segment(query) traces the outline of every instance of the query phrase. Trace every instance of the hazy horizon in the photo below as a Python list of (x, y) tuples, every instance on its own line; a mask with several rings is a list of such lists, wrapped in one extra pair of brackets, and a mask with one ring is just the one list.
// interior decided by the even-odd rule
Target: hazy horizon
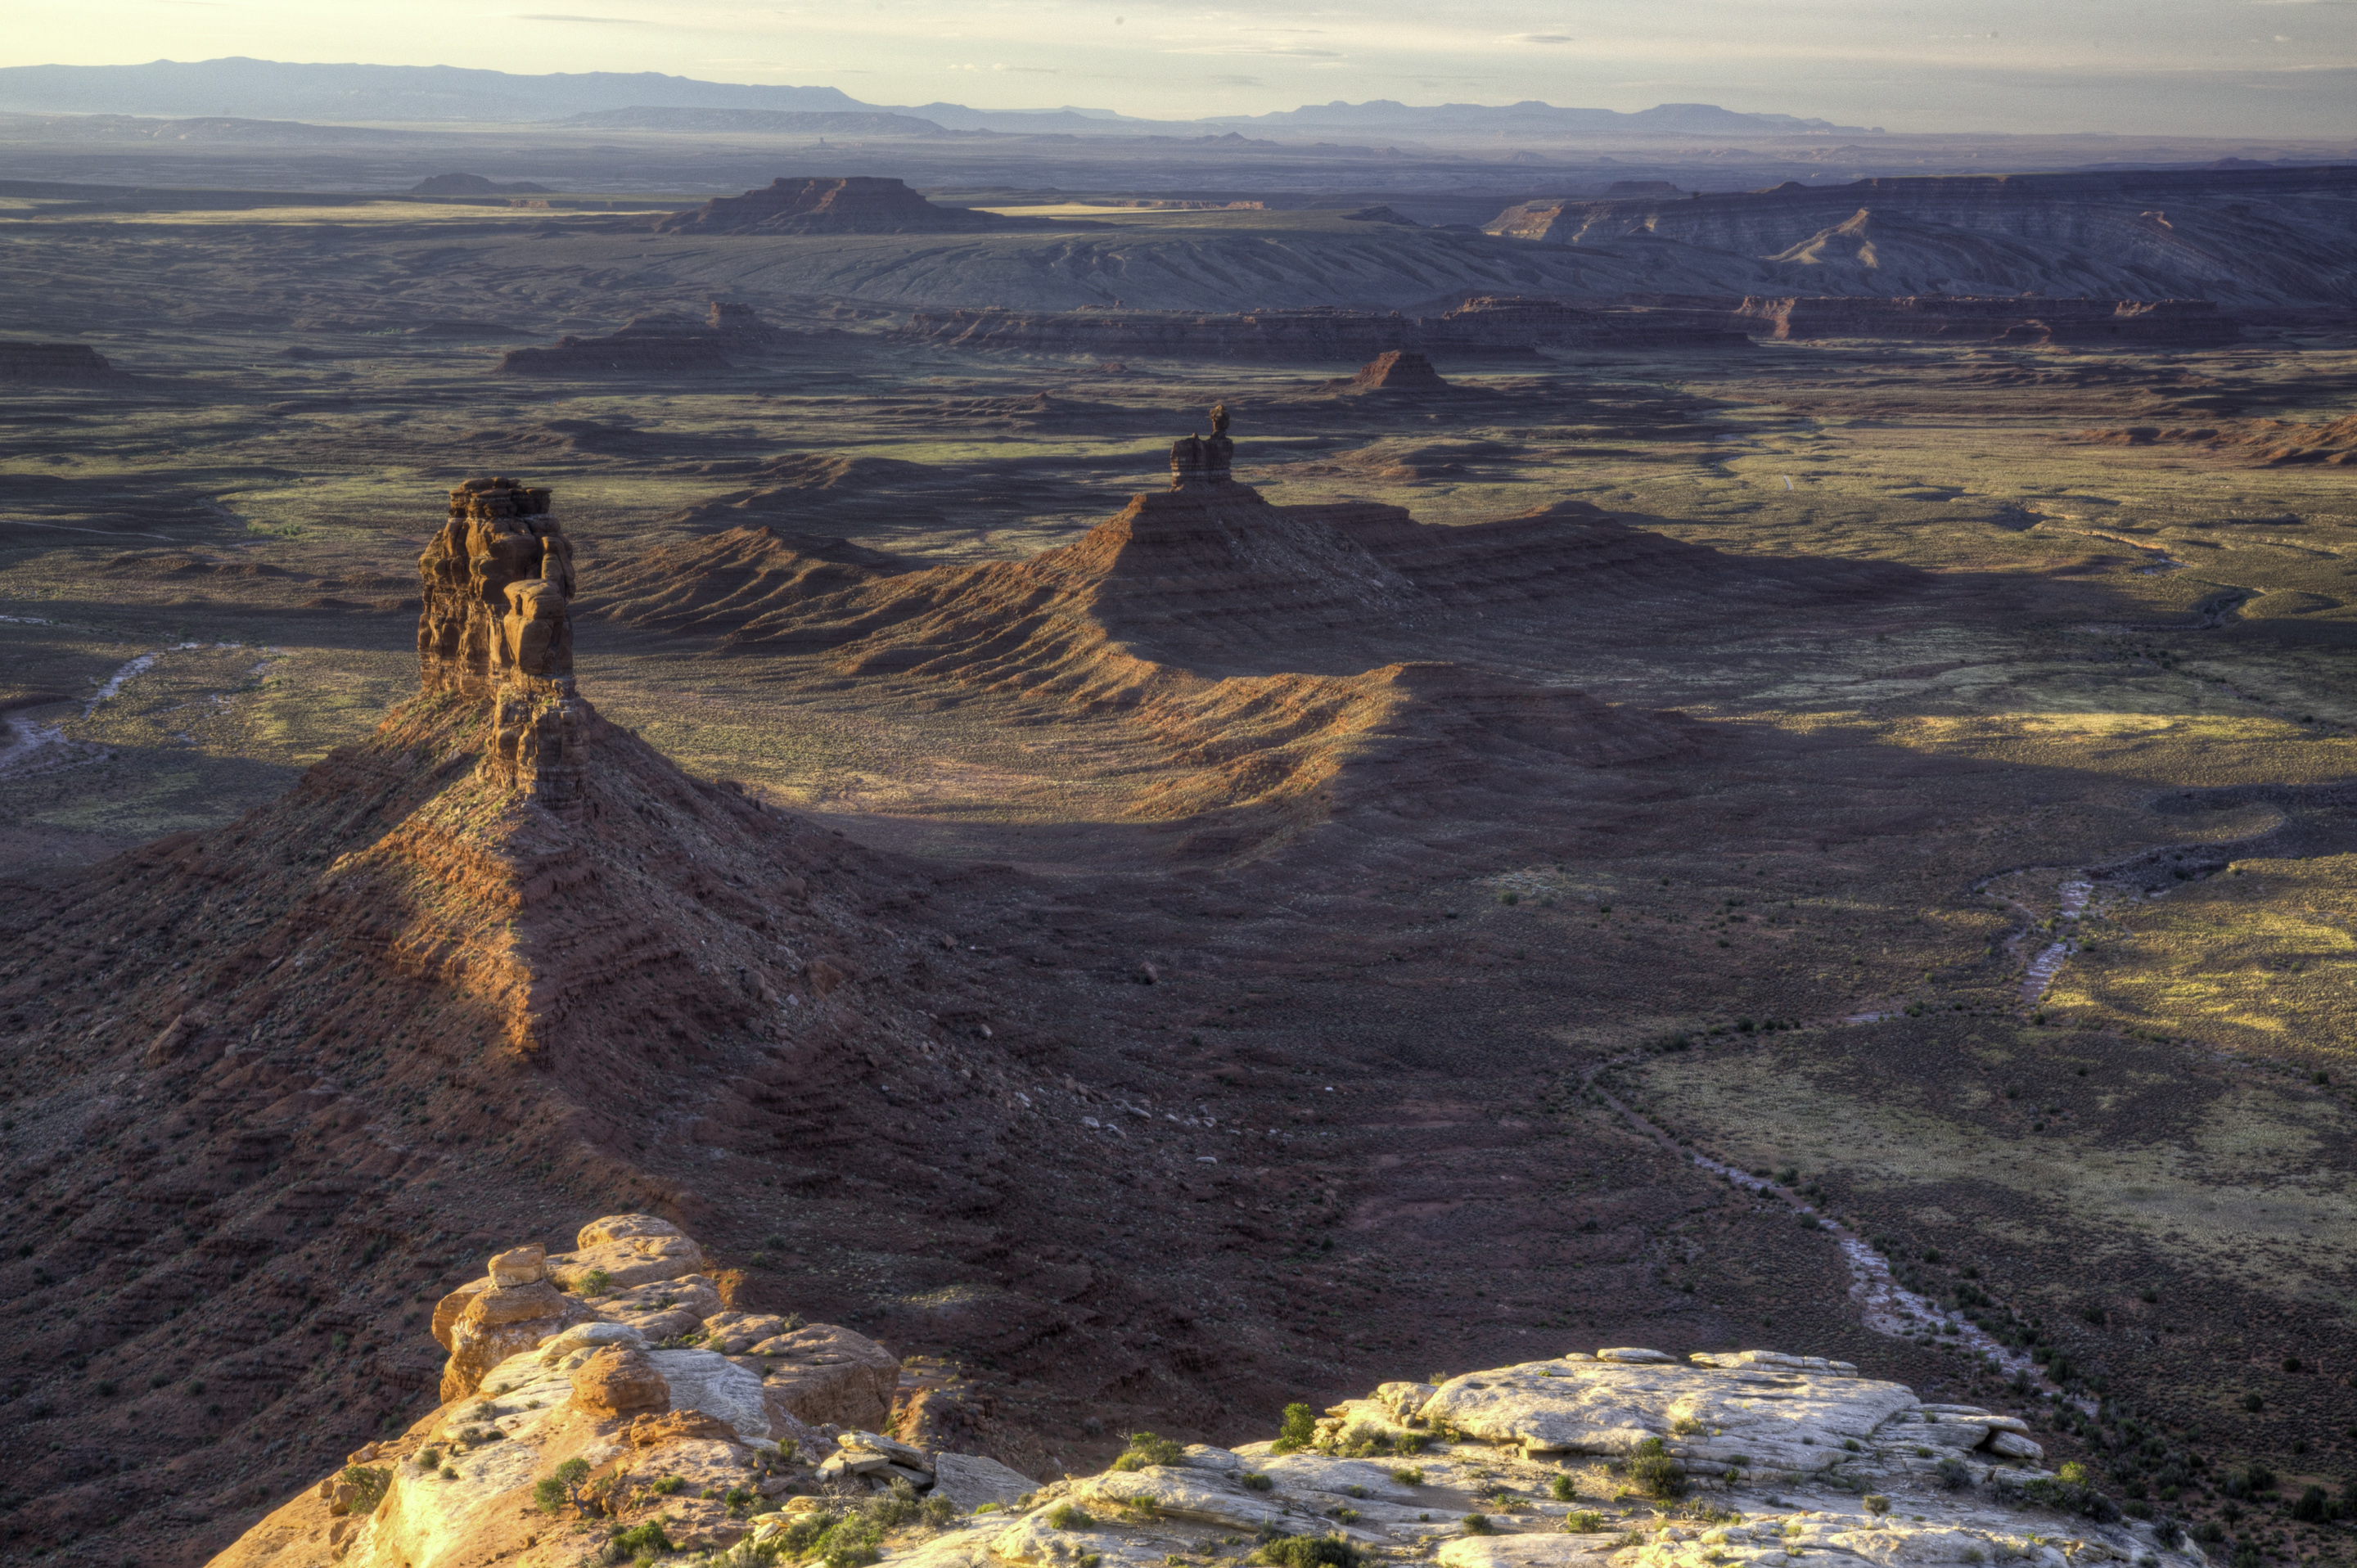
[(610, 0), (559, 10), (487, 14), (444, 0), (323, 9), (274, 0), (102, 0), (86, 9), (26, 16), (0, 46), (0, 65), (123, 65), (243, 56), (291, 63), (452, 66), (526, 73), (651, 70), (710, 81), (834, 87), (872, 104), (951, 101), (997, 111), (1075, 105), (1159, 119), (1259, 113), (1338, 101), (1509, 103), (1525, 100), (1627, 111), (1692, 101), (1907, 132), (2125, 133), (2243, 136), (2357, 136), (2357, 7), (2343, 0), (2170, 0), (2134, 5), (2113, 0), (2063, 8), (2008, 0), (1952, 9), (1826, 0), (1770, 9), (1709, 0), (1669, 0), (1647, 8), (1481, 3), (1437, 13), (1388, 1), (1340, 10), (1297, 3), (1247, 13), (1136, 0), (975, 6), (899, 0), (829, 6), (718, 0), (662, 7)]

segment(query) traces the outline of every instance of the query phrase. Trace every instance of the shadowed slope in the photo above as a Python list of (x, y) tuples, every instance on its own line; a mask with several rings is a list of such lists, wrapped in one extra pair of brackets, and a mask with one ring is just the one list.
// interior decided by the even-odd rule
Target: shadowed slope
[(1359, 814), (1393, 831), (1424, 812), (1491, 822), (1564, 794), (1563, 772), (1650, 764), (1692, 754), (1706, 731), (1678, 716), (1615, 707), (1572, 689), (1530, 682), (1532, 639), (1600, 635), (1664, 613), (1726, 613), (1763, 602), (1825, 606), (1888, 598), (1908, 575), (1869, 564), (1745, 561), (1627, 527), (1585, 503), (1564, 501), (1517, 517), (1456, 528), (1421, 525), (1401, 508), (1368, 501), (1276, 508), (1245, 485), (1145, 494), (1079, 541), (1021, 562), (900, 571), (878, 558), (796, 548), (765, 530), (738, 530), (647, 553), (606, 574), (616, 596), (584, 605), (590, 613), (810, 658), (817, 679), (893, 677), (905, 692), (933, 682), (1005, 700), (1026, 715), (1109, 719), (1129, 758), (1116, 788), (1121, 818), (1176, 832), (1170, 853), (1224, 855), (1262, 849), (1310, 827)]

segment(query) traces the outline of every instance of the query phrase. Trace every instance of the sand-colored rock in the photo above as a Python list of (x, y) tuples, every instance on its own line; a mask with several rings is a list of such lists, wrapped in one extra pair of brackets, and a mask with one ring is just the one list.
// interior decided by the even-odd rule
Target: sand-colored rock
[(1662, 1438), (1674, 1453), (1725, 1463), (1740, 1455), (1756, 1464), (1797, 1470), (1824, 1469), (1840, 1459), (1844, 1440), (1867, 1440), (1881, 1423), (1919, 1402), (1903, 1385), (1806, 1370), (1727, 1370), (1660, 1363), (1597, 1360), (1537, 1362), (1458, 1377), (1444, 1384), (1422, 1409), (1425, 1420), (1488, 1442), (1519, 1442), (1527, 1451), (1628, 1455), (1649, 1438)]
[(565, 1328), (589, 1318), (588, 1308), (543, 1281), (503, 1287), (492, 1284), (471, 1294), (449, 1323), (449, 1355), (441, 1381), (440, 1397), (447, 1402), (475, 1391), (490, 1368), (521, 1352), (533, 1349)]
[(1038, 1483), (1003, 1464), (985, 1456), (949, 1453), (934, 1455), (935, 1494), (945, 1498), (963, 1512), (969, 1512), (988, 1503), (1007, 1506), (1038, 1488)]
[(1462, 1536), (1442, 1543), (1434, 1559), (1444, 1568), (1602, 1568), (1617, 1547), (1617, 1538), (1606, 1535), (1556, 1533)]
[(760, 1359), (766, 1369), (765, 1385), (797, 1419), (809, 1424), (877, 1429), (888, 1423), (899, 1378), (898, 1359), (881, 1346), (847, 1329), (827, 1325), (812, 1325), (755, 1344), (748, 1354)]
[(573, 1404), (597, 1417), (621, 1417), (669, 1411), (672, 1402), (672, 1386), (642, 1349), (619, 1346), (597, 1348), (570, 1375)]
[[(580, 1241), (574, 1251), (552, 1255), (545, 1261), (548, 1277), (567, 1290), (582, 1291), (595, 1273), (604, 1273), (608, 1290), (614, 1292), (701, 1273), (707, 1265), (696, 1242), (682, 1235), (633, 1231), (594, 1241)], [(719, 1310), (716, 1294), (712, 1310)]]
[(544, 1278), (545, 1249), (536, 1244), (496, 1254), (490, 1260), (489, 1275), (493, 1286), (511, 1287), (541, 1283)]
[[(1154, 1567), (1262, 1530), (1340, 1536), (1362, 1546), (1426, 1556), (1447, 1568), (1786, 1568), (1788, 1551), (1842, 1568), (1932, 1568), (2021, 1561), (2035, 1568), (2150, 1558), (2161, 1568), (2204, 1568), (2189, 1549), (2165, 1549), (2147, 1529), (2021, 1511), (2002, 1487), (1953, 1491), (1939, 1466), (1970, 1436), (2016, 1436), (2019, 1420), (1969, 1406), (1921, 1402), (1901, 1387), (1765, 1351), (1726, 1366), (1583, 1356), (1472, 1373), (1437, 1387), (1401, 1382), (1336, 1407), (1320, 1427), (1329, 1444), (1359, 1421), (1392, 1422), (1394, 1411), (1423, 1405), (1429, 1420), (1414, 1459), (1348, 1457), (1315, 1447), (1280, 1455), (1265, 1441), (1226, 1449), (1193, 1444), (1173, 1462), (1039, 1485), (992, 1459), (955, 1453), (928, 1455), (871, 1429), (846, 1431), (830, 1447), (842, 1480), (878, 1486), (895, 1476), (926, 1483), (958, 1509), (1035, 1500), (1019, 1518), (987, 1515), (936, 1534), (916, 1526), (893, 1539), (890, 1560), (921, 1568)], [(230, 1568), (320, 1568), (341, 1552), (348, 1568), (452, 1568), (499, 1559), (518, 1568), (570, 1568), (546, 1547), (575, 1541), (527, 1504), (531, 1482), (579, 1457), (596, 1477), (627, 1471), (638, 1487), (676, 1479), (665, 1492), (634, 1491), (619, 1523), (662, 1516), (673, 1541), (690, 1552), (774, 1539), (796, 1513), (841, 1505), (811, 1496), (748, 1520), (724, 1500), (734, 1490), (774, 1496), (788, 1484), (766, 1423), (776, 1399), (748, 1369), (709, 1348), (645, 1350), (630, 1326), (603, 1321), (578, 1325), (491, 1369), (499, 1390), (448, 1404), (371, 1458), (392, 1475), (384, 1503), (368, 1519), (332, 1516), (335, 1477), (266, 1519), (220, 1560)], [(1557, 1501), (1551, 1483), (1569, 1470), (1590, 1498), (1594, 1464), (1563, 1444), (1534, 1453), (1531, 1436), (1577, 1424), (1594, 1455), (1622, 1454), (1667, 1418), (1671, 1451), (1691, 1457), (1739, 1438), (1758, 1451), (1732, 1481), (1700, 1479), (1724, 1524), (1608, 1503)], [(1829, 1453), (1846, 1472), (1839, 1487), (1818, 1487), (1792, 1473), (1808, 1463), (1795, 1432), (1863, 1434)], [(890, 1359), (847, 1331), (816, 1325), (795, 1335), (811, 1352)], [(1569, 1531), (1576, 1508), (1611, 1509), (1611, 1530)], [(427, 1442), (454, 1471), (449, 1478), (414, 1463)], [(1474, 1505), (1491, 1514), (1491, 1534), (1465, 1532)], [(624, 1411), (662, 1389), (670, 1408)], [(1878, 1516), (1857, 1495), (1869, 1489), (1893, 1500)], [(1991, 1444), (1965, 1475), (2003, 1462)], [(1089, 1516), (1052, 1522), (1066, 1504)]]

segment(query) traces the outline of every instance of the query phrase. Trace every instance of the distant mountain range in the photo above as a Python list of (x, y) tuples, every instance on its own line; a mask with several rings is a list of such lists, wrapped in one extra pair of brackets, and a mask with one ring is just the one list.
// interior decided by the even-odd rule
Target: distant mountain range
[(1525, 102), (1506, 106), (1457, 104), (1420, 107), (1387, 101), (1331, 103), (1258, 115), (1174, 122), (1139, 119), (1097, 110), (986, 111), (948, 102), (899, 106), (866, 104), (834, 88), (717, 83), (649, 72), (526, 75), (465, 68), (289, 63), (232, 58), (199, 62), (157, 61), (124, 66), (34, 66), (0, 69), (0, 112), (382, 122), (565, 122), (624, 128), (772, 131), (827, 129), (804, 116), (859, 115), (834, 126), (845, 133), (923, 134), (928, 131), (1102, 135), (1178, 134), (1243, 126), (1278, 132), (1400, 135), (1500, 134), (1537, 138), (1588, 134), (1862, 134), (1861, 129), (1781, 114), (1741, 113), (1703, 104), (1667, 104), (1633, 113)]

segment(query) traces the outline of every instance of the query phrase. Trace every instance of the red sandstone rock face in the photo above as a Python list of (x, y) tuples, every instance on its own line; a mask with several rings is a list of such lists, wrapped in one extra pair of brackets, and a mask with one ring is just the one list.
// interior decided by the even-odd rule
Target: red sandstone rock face
[(1438, 392), (1449, 390), (1448, 382), (1439, 376), (1425, 355), (1415, 351), (1394, 350), (1385, 352), (1365, 365), (1345, 385), (1353, 390), (1411, 392)]
[(1006, 226), (996, 215), (935, 206), (895, 177), (780, 177), (768, 186), (736, 198), (715, 198), (699, 209), (671, 214), (654, 224), (659, 232), (866, 233), (968, 231)]
[(491, 775), (553, 810), (570, 813), (580, 805), (586, 750), (597, 716), (574, 688), (569, 606), (574, 587), (570, 543), (549, 513), (549, 492), (495, 478), (472, 480), (450, 493), (450, 519), (420, 557), (423, 606), (418, 632), (422, 691), (491, 699), (493, 746), (483, 766)]

